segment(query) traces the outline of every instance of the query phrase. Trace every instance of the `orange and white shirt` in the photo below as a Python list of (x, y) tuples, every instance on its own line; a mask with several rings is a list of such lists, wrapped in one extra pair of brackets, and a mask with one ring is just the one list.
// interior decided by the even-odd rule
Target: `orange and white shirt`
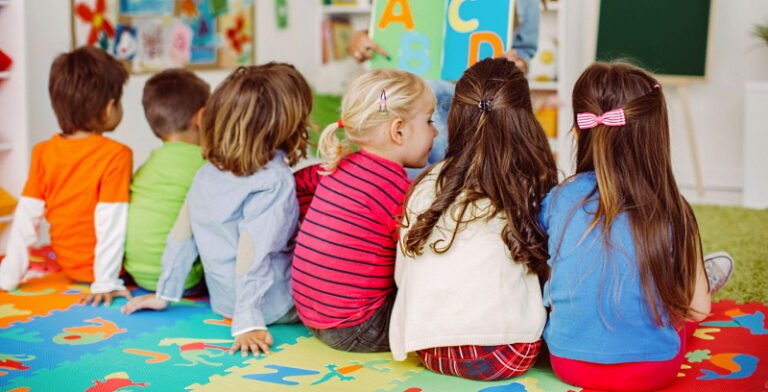
[(130, 183), (132, 171), (132, 152), (128, 147), (110, 139), (96, 134), (77, 139), (69, 139), (57, 134), (49, 140), (38, 144), (33, 148), (29, 176), (16, 209), (9, 239), (7, 255), (0, 267), (0, 289), (12, 290), (21, 282), (29, 263), (28, 249), (38, 238), (38, 228), (43, 214), (50, 224), (51, 244), (64, 273), (74, 280), (84, 282), (91, 282), (91, 293), (102, 293), (125, 288), (119, 276), (123, 257)]

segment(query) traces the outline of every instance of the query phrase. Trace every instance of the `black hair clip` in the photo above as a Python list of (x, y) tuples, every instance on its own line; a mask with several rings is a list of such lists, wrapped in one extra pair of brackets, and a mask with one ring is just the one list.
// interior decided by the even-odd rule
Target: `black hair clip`
[(478, 103), (477, 105), (481, 112), (488, 112), (491, 110), (491, 106), (492, 100), (486, 100), (484, 101), (478, 101)]

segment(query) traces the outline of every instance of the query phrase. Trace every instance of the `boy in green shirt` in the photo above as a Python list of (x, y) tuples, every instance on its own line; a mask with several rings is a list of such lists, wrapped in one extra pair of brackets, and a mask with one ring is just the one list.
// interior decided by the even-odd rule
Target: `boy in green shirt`
[[(124, 267), (139, 287), (154, 292), (161, 270), (161, 260), (168, 235), (176, 220), (196, 172), (204, 163), (199, 145), (199, 131), (203, 108), (210, 94), (210, 86), (191, 72), (183, 69), (169, 69), (154, 75), (145, 84), (142, 101), (146, 117), (154, 134), (164, 142), (162, 147), (153, 151), (147, 161), (138, 169), (131, 182)], [(186, 295), (192, 296), (204, 294), (203, 267), (198, 261), (190, 272), (185, 283)]]

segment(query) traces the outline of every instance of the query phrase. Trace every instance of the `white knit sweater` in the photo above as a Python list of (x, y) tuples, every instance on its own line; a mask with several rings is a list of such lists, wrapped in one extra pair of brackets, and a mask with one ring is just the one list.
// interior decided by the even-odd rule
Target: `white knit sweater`
[[(429, 246), (439, 239), (445, 239), (437, 247), (447, 245), (455, 228), (458, 211), (443, 214), (428, 240), (422, 254), (413, 259), (402, 252), (402, 240), (408, 232), (408, 226), (402, 229), (400, 235), (401, 241), (396, 259), (395, 278), (398, 290), (390, 325), (390, 346), (395, 360), (404, 360), (408, 352), (435, 347), (466, 345), (499, 345), (537, 341), (540, 337), (546, 321), (546, 314), (537, 277), (511, 259), (500, 235), (506, 220), (499, 214), (493, 219), (482, 218), (462, 226), (449, 250), (441, 254), (434, 253)], [(428, 208), (435, 196), (435, 180), (442, 166), (438, 165), (417, 185), (406, 207), (406, 217), (402, 224), (413, 224), (420, 213)], [(480, 200), (464, 217), (479, 216), (489, 207), (489, 200)]]

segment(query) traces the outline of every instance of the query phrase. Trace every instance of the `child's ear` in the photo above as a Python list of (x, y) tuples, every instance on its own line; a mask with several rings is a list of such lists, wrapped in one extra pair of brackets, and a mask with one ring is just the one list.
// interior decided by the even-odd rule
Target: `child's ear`
[(114, 98), (111, 98), (105, 106), (103, 110), (102, 117), (105, 120), (110, 119), (116, 109), (116, 102)]
[(404, 120), (398, 117), (390, 123), (389, 130), (389, 136), (392, 141), (393, 142), (398, 145), (404, 145)]
[(204, 107), (202, 107), (193, 115), (192, 122), (193, 127), (194, 127), (199, 130), (202, 128), (202, 120), (204, 111)]

